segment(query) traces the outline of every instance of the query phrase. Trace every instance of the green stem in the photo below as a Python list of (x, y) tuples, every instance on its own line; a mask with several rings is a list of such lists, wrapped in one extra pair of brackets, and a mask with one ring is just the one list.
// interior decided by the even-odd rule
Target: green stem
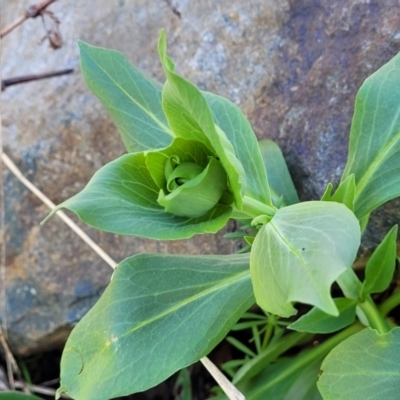
[(400, 305), (400, 290), (399, 290), (395, 292), (392, 295), (380, 305), (379, 309), (382, 315), (385, 316), (391, 311), (395, 308)]
[(276, 211), (275, 207), (267, 205), (263, 203), (248, 196), (244, 196), (243, 199), (243, 206), (241, 212), (248, 215), (250, 218), (254, 218), (259, 216), (262, 215), (266, 215), (272, 218)]
[(377, 330), (381, 335), (390, 331), (390, 326), (387, 322), (384, 317), (380, 312), (370, 296), (368, 295), (362, 303), (361, 301), (358, 305), (362, 310), (366, 316), (371, 327)]
[[(343, 341), (354, 334), (365, 328), (360, 323), (356, 323), (338, 333), (322, 343), (316, 346), (311, 349), (299, 354), (294, 358), (292, 363), (285, 369), (283, 373), (279, 375), (279, 380), (282, 382), (285, 378), (290, 376), (297, 371), (308, 366), (318, 360), (324, 357), (335, 347)], [(256, 397), (257, 392), (255, 391), (251, 394)]]
[(273, 330), (275, 326), (276, 322), (276, 316), (271, 314), (268, 319), (268, 321), (261, 348), (264, 349), (266, 348), (271, 338)]
[[(375, 329), (380, 333), (385, 333), (390, 330), (390, 326), (387, 322), (384, 317), (380, 312), (370, 296), (366, 296), (364, 301), (360, 301), (358, 305), (364, 313), (371, 327)], [(352, 299), (359, 298), (362, 286), (362, 284), (353, 269), (348, 269), (338, 277), (337, 282), (346, 297)]]
[(349, 268), (344, 272), (337, 278), (337, 282), (344, 294), (346, 298), (354, 299), (359, 298), (360, 292), (362, 285), (359, 279), (355, 273), (353, 269)]
[(302, 366), (308, 365), (314, 361), (318, 358), (326, 355), (335, 347), (343, 341), (349, 337), (365, 328), (360, 323), (356, 323), (338, 333), (322, 343), (316, 346), (312, 349), (308, 351), (307, 355), (302, 357), (303, 359), (301, 361)]

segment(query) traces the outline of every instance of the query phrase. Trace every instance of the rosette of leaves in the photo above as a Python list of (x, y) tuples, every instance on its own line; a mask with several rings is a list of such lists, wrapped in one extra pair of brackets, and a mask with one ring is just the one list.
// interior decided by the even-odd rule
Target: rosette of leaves
[[(89, 86), (107, 108), (119, 128), (128, 153), (100, 169), (82, 191), (58, 206), (72, 210), (86, 223), (98, 229), (125, 235), (134, 235), (156, 239), (178, 239), (187, 238), (199, 233), (215, 233), (226, 224), (233, 211), (240, 212), (247, 198), (257, 202), (272, 213), (273, 206), (265, 169), (255, 135), (250, 125), (238, 108), (227, 100), (213, 94), (199, 91), (195, 86), (174, 72), (174, 65), (166, 53), (166, 41), (164, 31), (160, 38), (158, 50), (167, 79), (163, 87), (145, 77), (118, 52), (96, 48), (80, 43), (83, 74)], [(248, 218), (255, 215), (253, 208), (245, 206)]]
[[(356, 305), (368, 300), (368, 295), (387, 287), (394, 269), (396, 229), (392, 231), (387, 242), (378, 252), (390, 253), (387, 271), (379, 274), (375, 261), (367, 270), (366, 283), (363, 287), (351, 269), (360, 243), (360, 221), (365, 227), (370, 211), (399, 193), (398, 174), (391, 166), (399, 148), (398, 112), (382, 135), (369, 118), (381, 119), (381, 102), (370, 90), (381, 93), (380, 81), (390, 75), (390, 86), (398, 80), (399, 58), (365, 83), (358, 97), (358, 107), (369, 112), (356, 112), (352, 126), (349, 161), (339, 187), (333, 195), (331, 184), (321, 200), (299, 203), (279, 147), (267, 141), (259, 145), (249, 123), (237, 107), (227, 100), (210, 93), (202, 92), (175, 72), (173, 63), (166, 53), (166, 37), (162, 31), (158, 49), (167, 80), (162, 86), (146, 78), (118, 52), (96, 48), (80, 43), (82, 69), (86, 82), (107, 109), (118, 127), (127, 150), (126, 154), (101, 168), (82, 191), (57, 207), (73, 210), (84, 222), (101, 230), (156, 239), (182, 239), (201, 233), (214, 233), (223, 227), (229, 218), (252, 219), (256, 230), (250, 255), (204, 256), (137, 255), (121, 262), (101, 299), (76, 327), (67, 342), (62, 361), (61, 391), (80, 399), (106, 399), (147, 389), (207, 354), (227, 333), (240, 317), (255, 301), (268, 313), (288, 317), (297, 313), (292, 303), (301, 302), (315, 307), (290, 328), (320, 333), (332, 332), (351, 324), (355, 317)], [(357, 161), (357, 155), (369, 145), (372, 167)], [(332, 299), (331, 285), (337, 281), (347, 299)], [(393, 185), (381, 191), (378, 178), (381, 172)], [(371, 149), (376, 137), (387, 140), (379, 152)], [(365, 200), (363, 191), (374, 193)], [(393, 110), (398, 102), (393, 98)]]

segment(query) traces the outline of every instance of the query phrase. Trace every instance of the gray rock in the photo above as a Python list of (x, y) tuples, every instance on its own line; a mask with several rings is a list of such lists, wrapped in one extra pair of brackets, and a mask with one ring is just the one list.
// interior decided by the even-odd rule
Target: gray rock
[[(187, 0), (158, 2), (113, 0), (92, 2), (73, 1), (56, 3), (50, 7), (60, 20), (64, 44), (60, 50), (51, 51), (46, 44), (38, 45), (44, 34), (40, 20), (29, 20), (3, 40), (3, 78), (69, 67), (77, 68), (73, 75), (8, 88), (2, 95), (3, 139), (5, 150), (32, 182), (57, 204), (79, 191), (98, 168), (123, 153), (124, 149), (116, 129), (99, 103), (86, 87), (79, 73), (77, 38), (98, 46), (120, 50), (145, 73), (160, 81), (164, 79), (156, 51), (159, 29), (164, 27), (168, 33), (169, 52), (176, 63), (178, 71), (204, 89), (226, 96), (239, 105), (249, 117), (259, 138), (273, 138), (281, 144), (302, 199), (318, 199), (329, 181), (337, 183), (346, 160), (348, 135), (356, 92), (363, 80), (397, 53), (400, 41), (398, 1), (338, 0), (334, 2), (297, 0), (285, 1), (250, 0), (246, 2), (231, 0), (191, 2)], [(7, 320), (9, 340), (14, 352), (21, 354), (29, 354), (60, 345), (72, 327), (93, 304), (109, 281), (111, 269), (56, 217), (43, 226), (38, 225), (49, 211), (6, 170), (5, 175), (6, 201), (6, 278), (5, 285), (7, 313), (1, 317)], [(139, 252), (198, 253), (231, 253), (236, 246), (222, 237), (200, 236), (189, 241), (155, 242), (137, 238), (126, 238), (95, 231), (80, 224), (87, 233), (117, 261)], [(398, 217), (394, 203), (381, 210), (365, 240), (365, 249), (372, 249)], [(23, 2), (6, 2), (2, 9), (2, 25), (10, 22), (22, 12)]]

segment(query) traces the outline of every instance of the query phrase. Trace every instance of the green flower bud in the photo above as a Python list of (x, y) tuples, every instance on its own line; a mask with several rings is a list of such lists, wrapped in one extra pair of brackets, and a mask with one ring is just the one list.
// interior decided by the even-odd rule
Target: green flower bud
[(227, 188), (227, 175), (221, 163), (217, 159), (212, 156), (208, 157), (208, 164), (204, 167), (194, 162), (180, 162), (179, 156), (173, 155), (166, 161), (164, 169), (166, 184), (165, 186), (166, 190), (160, 189), (159, 195), (157, 199), (158, 203), (164, 207), (166, 211), (175, 215), (185, 217), (199, 217), (205, 214), (213, 208), (220, 200)]

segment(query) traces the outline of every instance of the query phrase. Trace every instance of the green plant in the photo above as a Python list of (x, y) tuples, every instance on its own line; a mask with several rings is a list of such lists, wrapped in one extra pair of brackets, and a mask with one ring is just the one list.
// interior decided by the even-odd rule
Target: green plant
[[(119, 53), (80, 43), (82, 70), (86, 82), (107, 109), (118, 127), (128, 153), (101, 168), (82, 191), (57, 207), (72, 210), (82, 220), (95, 228), (124, 235), (135, 235), (153, 239), (185, 239), (197, 234), (218, 232), (230, 218), (251, 222), (254, 234), (245, 238), (251, 246), (250, 254), (197, 256), (183, 255), (140, 254), (121, 261), (101, 299), (73, 330), (63, 353), (60, 393), (66, 392), (75, 399), (107, 399), (148, 389), (206, 355), (233, 329), (242, 326), (252, 330), (255, 352), (233, 339), (227, 339), (248, 354), (245, 358), (225, 366), (233, 381), (248, 399), (340, 399), (396, 397), (400, 389), (400, 370), (396, 361), (400, 355), (400, 329), (385, 315), (400, 303), (400, 291), (395, 292), (378, 308), (371, 296), (388, 288), (395, 270), (397, 227), (392, 228), (368, 261), (363, 283), (352, 268), (370, 213), (385, 202), (400, 195), (400, 54), (365, 81), (358, 94), (350, 136), (348, 160), (340, 184), (334, 192), (331, 183), (320, 201), (299, 202), (279, 148), (269, 140), (258, 143), (250, 125), (238, 108), (227, 100), (211, 93), (203, 92), (174, 72), (174, 65), (166, 51), (166, 36), (161, 32), (158, 49), (167, 80), (164, 87), (146, 78)], [(307, 345), (316, 333), (333, 334), (313, 348)], [(294, 320), (296, 302), (312, 306), (311, 310)], [(255, 302), (260, 306), (266, 315), (244, 314)], [(340, 288), (342, 295), (332, 297), (331, 287), (335, 281)], [(285, 354), (300, 347), (304, 349), (293, 358)]]

